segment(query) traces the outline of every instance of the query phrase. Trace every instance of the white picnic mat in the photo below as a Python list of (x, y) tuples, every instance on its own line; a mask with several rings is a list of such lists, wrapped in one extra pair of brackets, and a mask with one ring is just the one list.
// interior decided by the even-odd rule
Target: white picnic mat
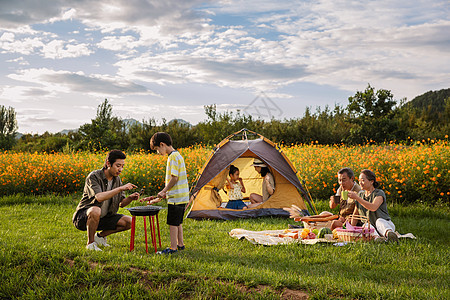
[(275, 230), (257, 231), (253, 231), (237, 228), (239, 229), (234, 229), (229, 232), (229, 236), (239, 239), (245, 239), (254, 244), (258, 244), (270, 246), (273, 245), (294, 243), (315, 244), (321, 242), (331, 242), (325, 239), (312, 239), (304, 240), (296, 239), (289, 237), (279, 237), (280, 234), (286, 234), (286, 230)]
[[(310, 245), (318, 243), (335, 243), (337, 240), (330, 241), (323, 238), (309, 239), (302, 240), (289, 237), (279, 237), (279, 235), (287, 234), (285, 230), (274, 230), (256, 231), (252, 231), (238, 228), (230, 231), (229, 234), (231, 237), (239, 239), (245, 239), (254, 244), (258, 244), (270, 246), (273, 245), (295, 243), (309, 244)], [(399, 238), (406, 238), (417, 239), (412, 233), (408, 233), (403, 235), (397, 232), (396, 233)]]

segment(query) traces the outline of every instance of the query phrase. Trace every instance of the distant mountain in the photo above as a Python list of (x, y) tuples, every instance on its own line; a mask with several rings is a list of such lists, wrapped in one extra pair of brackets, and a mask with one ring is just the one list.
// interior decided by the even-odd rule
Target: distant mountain
[(416, 97), (404, 105), (408, 106), (406, 107), (411, 107), (417, 109), (421, 111), (426, 110), (430, 110), (431, 113), (435, 113), (442, 112), (445, 106), (445, 100), (450, 97), (450, 88), (446, 89), (442, 89), (437, 91), (430, 91)]
[(181, 125), (184, 125), (189, 127), (193, 126), (190, 123), (182, 119), (173, 119), (169, 121), (168, 124), (172, 124), (172, 123), (176, 122)]
[(79, 130), (77, 129), (65, 129), (57, 133), (63, 134), (61, 135), (66, 135), (71, 132), (76, 132)]
[(127, 118), (129, 119), (124, 119), (122, 120), (124, 123), (128, 128), (134, 125), (139, 124), (137, 125), (142, 125), (142, 123), (141, 122), (136, 120), (132, 118)]

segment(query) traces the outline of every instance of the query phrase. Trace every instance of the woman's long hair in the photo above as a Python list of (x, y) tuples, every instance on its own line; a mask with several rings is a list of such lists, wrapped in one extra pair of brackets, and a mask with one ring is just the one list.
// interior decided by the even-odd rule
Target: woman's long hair
[(261, 167), (261, 171), (260, 173), (262, 177), (265, 177), (269, 172), (270, 174), (270, 171), (268, 167)]
[(373, 181), (373, 184), (374, 188), (378, 188), (380, 185), (380, 183), (376, 181), (376, 178), (375, 173), (370, 170), (366, 169), (362, 170), (361, 173), (365, 175), (369, 181)]

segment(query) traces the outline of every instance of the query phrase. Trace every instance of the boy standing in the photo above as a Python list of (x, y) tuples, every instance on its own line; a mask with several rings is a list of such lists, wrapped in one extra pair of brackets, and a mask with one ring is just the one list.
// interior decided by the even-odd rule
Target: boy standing
[(171, 242), (170, 247), (158, 253), (169, 254), (175, 253), (179, 250), (184, 250), (183, 232), (182, 223), (186, 204), (189, 202), (189, 190), (185, 165), (183, 157), (173, 148), (171, 136), (164, 132), (158, 132), (153, 135), (150, 141), (150, 146), (152, 150), (156, 150), (161, 155), (168, 155), (168, 159), (166, 169), (165, 185), (164, 189), (159, 192), (155, 200), (151, 197), (142, 199), (150, 204), (156, 203), (166, 197), (168, 204), (167, 224), (169, 225)]

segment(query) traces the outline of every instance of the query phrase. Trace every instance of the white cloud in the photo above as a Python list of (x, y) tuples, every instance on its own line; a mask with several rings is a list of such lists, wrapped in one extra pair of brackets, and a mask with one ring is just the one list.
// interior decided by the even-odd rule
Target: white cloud
[(8, 32), (4, 32), (0, 38), (0, 41), (3, 42), (13, 42), (15, 37), (14, 33)]
[(84, 0), (68, 2), (64, 0), (43, 1), (25, 0), (21, 1), (11, 1), (7, 2), (3, 1), (0, 5), (1, 14), (0, 15), (0, 28), (12, 28), (27, 24), (32, 24), (50, 22), (61, 20), (77, 18), (90, 25), (101, 28), (107, 31), (123, 28), (130, 26), (151, 26), (160, 25), (163, 32), (172, 32), (176, 33), (201, 29), (201, 23), (204, 22), (204, 17), (201, 12), (197, 12), (191, 8), (206, 1), (196, 0), (168, 0), (162, 1), (128, 0), (105, 1), (101, 2), (93, 0)]
[(123, 51), (132, 49), (140, 45), (136, 42), (136, 38), (132, 36), (105, 36), (101, 42), (96, 45), (100, 48), (101, 48), (114, 51)]
[(18, 63), (19, 65), (24, 66), (29, 65), (29, 62), (24, 59), (24, 57), (19, 57), (15, 59), (6, 60), (6, 62), (14, 63)]
[[(8, 37), (9, 40), (3, 40), (5, 41), (0, 40), (0, 53), (18, 53), (24, 55), (29, 55), (35, 53), (37, 49), (42, 48), (44, 45), (40, 38), (26, 38), (22, 40), (14, 40), (16, 39), (11, 40), (9, 35)], [(3, 37), (6, 33), (1, 36)]]
[(44, 57), (47, 58), (55, 59), (70, 58), (88, 55), (94, 52), (88, 48), (88, 44), (71, 44), (61, 40), (52, 40), (52, 41), (44, 45), (42, 51)]
[[(0, 1), (0, 31), (0, 53), (3, 63), (0, 78), (0, 99), (12, 99), (23, 102), (38, 99), (53, 100), (79, 96), (94, 98), (115, 97), (124, 102), (120, 107), (121, 113), (126, 113), (128, 105), (137, 98), (163, 99), (165, 105), (135, 104), (129, 113), (151, 112), (157, 109), (160, 115), (175, 116), (187, 113), (191, 119), (202, 114), (201, 103), (210, 104), (210, 97), (198, 93), (195, 97), (186, 92), (176, 100), (196, 104), (192, 106), (174, 105), (170, 96), (174, 90), (205, 91), (211, 86), (221, 91), (239, 90), (248, 94), (264, 91), (269, 97), (279, 99), (298, 99), (299, 90), (295, 88), (310, 83), (319, 86), (328, 86), (336, 91), (352, 91), (364, 89), (368, 82), (377, 88), (391, 89), (396, 97), (411, 97), (432, 89), (447, 88), (450, 71), (450, 21), (448, 17), (448, 1), (434, 0), (430, 1), (416, 0), (405, 2), (382, 0), (368, 1), (302, 1), (240, 0), (207, 1), (195, 0), (169, 0), (165, 1), (135, 0), (96, 1), (92, 0), (68, 1), (60, 0), (48, 1)], [(235, 104), (225, 101), (223, 109), (232, 109)]]
[(65, 93), (74, 92), (104, 96), (105, 95), (123, 95), (140, 94), (153, 95), (155, 94), (143, 86), (121, 78), (96, 74), (86, 75), (82, 72), (56, 71), (45, 68), (39, 69), (31, 69), (23, 70), (15, 74), (9, 74), (9, 78), (23, 82), (27, 82), (41, 87), (50, 93), (55, 92)]

